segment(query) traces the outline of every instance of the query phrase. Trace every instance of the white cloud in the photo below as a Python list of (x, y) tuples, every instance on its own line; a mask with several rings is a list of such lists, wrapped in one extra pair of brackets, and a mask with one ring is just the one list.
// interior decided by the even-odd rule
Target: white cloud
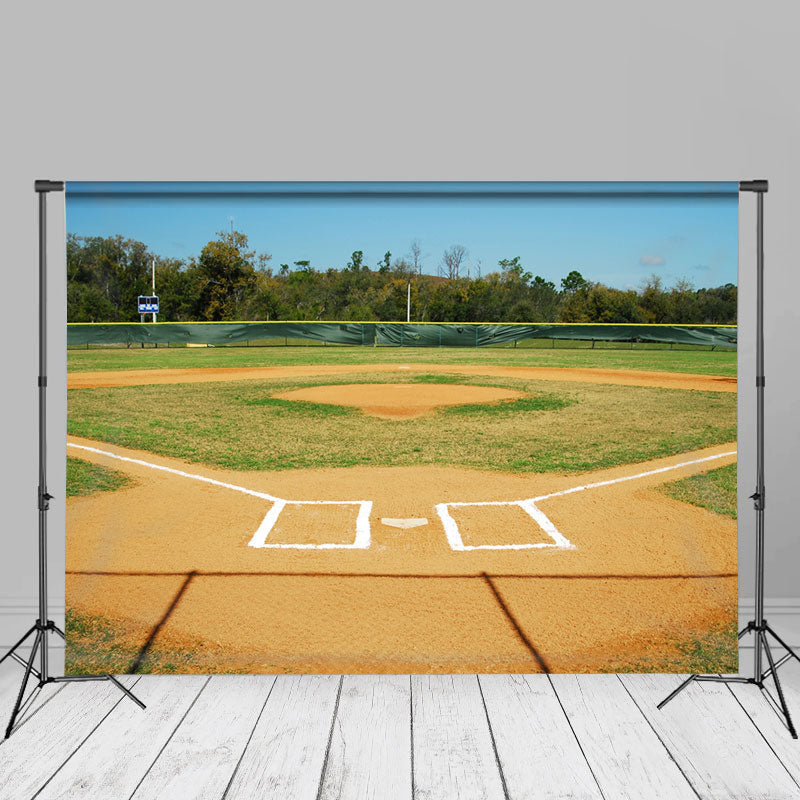
[(665, 264), (665, 259), (661, 256), (649, 254), (645, 254), (640, 257), (639, 261), (640, 265), (645, 266), (660, 266)]

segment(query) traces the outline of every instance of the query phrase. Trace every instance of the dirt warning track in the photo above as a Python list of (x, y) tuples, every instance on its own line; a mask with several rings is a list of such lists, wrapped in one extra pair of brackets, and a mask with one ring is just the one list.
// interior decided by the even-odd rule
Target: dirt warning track
[(453, 365), (408, 363), (403, 365), (390, 364), (332, 365), (306, 365), (271, 367), (204, 368), (136, 370), (116, 370), (68, 373), (67, 381), (68, 389), (188, 383), (220, 382), (240, 380), (256, 380), (363, 373), (401, 373), (408, 371), (431, 374), (437, 373), (530, 379), (670, 388), (692, 390), (736, 392), (736, 377), (712, 376), (688, 373), (631, 370), (564, 368), (482, 365)]
[[(725, 618), (737, 597), (736, 522), (668, 498), (657, 490), (658, 485), (735, 461), (735, 443), (582, 475), (509, 474), (443, 467), (361, 468), (274, 472), (228, 472), (70, 436), (68, 454), (124, 471), (135, 480), (129, 489), (69, 499), (67, 576), (69, 604), (80, 610), (119, 619), (148, 640), (203, 642), (204, 650), (216, 653), (220, 668), (270, 672), (325, 672), (596, 671), (608, 666), (608, 658), (658, 658), (670, 637), (685, 638)], [(437, 507), (446, 506), (466, 549), (456, 550)], [(509, 545), (550, 545), (554, 539), (540, 520), (546, 518), (571, 546), (515, 549)], [(538, 522), (515, 502), (532, 497), (543, 516)], [(368, 535), (360, 547), (329, 547), (337, 544), (352, 545), (365, 518)], [(274, 517), (263, 540), (274, 548), (253, 545), (271, 512)], [(414, 520), (414, 527), (397, 527), (382, 520)], [(287, 502), (275, 515), (276, 497)]]

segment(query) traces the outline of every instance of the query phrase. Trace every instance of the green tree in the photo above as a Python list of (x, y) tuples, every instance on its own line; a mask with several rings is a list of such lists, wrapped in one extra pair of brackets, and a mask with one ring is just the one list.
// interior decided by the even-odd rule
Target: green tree
[(363, 251), (357, 250), (351, 254), (351, 260), (347, 264), (346, 269), (357, 272), (366, 267), (363, 263)]
[(247, 295), (256, 285), (253, 261), (255, 253), (248, 250), (248, 240), (246, 234), (236, 231), (228, 232), (222, 231), (217, 234), (218, 238), (210, 242), (203, 248), (195, 266), (201, 279), (201, 288), (199, 298), (199, 311), (202, 318), (212, 321), (239, 318)]
[(572, 294), (587, 288), (588, 284), (579, 271), (575, 270), (571, 270), (561, 281), (561, 289), (565, 292)]

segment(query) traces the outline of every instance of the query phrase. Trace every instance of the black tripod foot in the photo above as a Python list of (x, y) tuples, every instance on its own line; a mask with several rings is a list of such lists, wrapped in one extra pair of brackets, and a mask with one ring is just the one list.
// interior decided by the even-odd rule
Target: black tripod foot
[[(764, 678), (771, 674), (778, 697), (780, 708), (785, 720), (786, 725), (792, 738), (797, 739), (798, 735), (793, 723), (785, 698), (779, 678), (778, 673), (778, 666), (774, 660), (767, 636), (768, 631), (779, 641), (781, 641), (771, 630), (765, 623), (764, 629), (759, 632), (759, 636), (769, 663), (769, 668), (768, 672), (762, 675), (762, 691)], [(797, 657), (790, 648), (787, 647), (788, 655)]]
[(110, 674), (103, 674), (99, 675), (71, 675), (52, 677), (49, 682), (58, 683), (69, 683), (99, 681), (110, 681), (126, 696), (142, 709), (146, 709), (146, 705), (132, 692), (114, 676)]
[[(23, 678), (5, 733), (5, 739), (9, 738), (14, 729), (20, 715), (33, 698), (35, 692), (47, 684), (95, 681), (110, 681), (126, 696), (144, 710), (146, 705), (114, 676), (110, 674), (92, 675), (58, 676), (54, 677), (44, 676), (33, 667), (37, 654), (48, 645), (45, 638), (49, 632), (53, 632), (65, 639), (64, 632), (51, 621), (42, 622), (37, 620), (28, 632), (0, 659), (0, 663), (10, 656), (25, 667)], [(16, 652), (35, 632), (35, 636), (28, 659), (23, 658)], [(37, 678), (37, 684), (26, 699), (26, 692), (31, 676)]]
[[(27, 639), (31, 632), (35, 631), (35, 638), (30, 652), (29, 657), (25, 663), (25, 670), (23, 678), (9, 721), (5, 734), (5, 739), (9, 738), (25, 701), (25, 694), (31, 674), (36, 672), (33, 668), (33, 664), (40, 646), (43, 646), (43, 639), (44, 635), (40, 625), (37, 623), (14, 647), (7, 655), (13, 653), (18, 660), (15, 650)], [(39, 677), (38, 689), (42, 686), (41, 676), (37, 673)]]
[[(793, 722), (778, 675), (778, 668), (787, 660), (794, 658), (800, 661), (800, 657), (774, 632), (764, 620), (759, 625), (751, 621), (739, 634), (738, 639), (751, 632), (755, 634), (754, 646), (762, 651), (767, 657), (769, 668), (752, 678), (746, 678), (738, 676), (692, 674), (656, 706), (660, 710), (693, 682), (746, 683), (758, 686), (772, 701), (776, 710), (781, 716), (792, 738), (798, 739), (798, 734)], [(774, 659), (767, 635), (771, 635), (786, 652), (779, 660)], [(778, 698), (776, 702), (763, 684), (771, 675)]]
[(107, 679), (112, 682), (130, 699), (142, 709), (146, 709), (146, 705), (135, 695), (128, 689), (114, 676), (110, 674), (107, 674)]
[(694, 674), (687, 678), (674, 690), (657, 705), (657, 709), (661, 709), (692, 683), (692, 682), (696, 680), (698, 676)]

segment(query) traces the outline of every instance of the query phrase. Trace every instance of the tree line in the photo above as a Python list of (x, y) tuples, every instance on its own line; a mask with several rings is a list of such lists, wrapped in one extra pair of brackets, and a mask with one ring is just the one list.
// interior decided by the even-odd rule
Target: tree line
[(393, 258), (389, 251), (376, 265), (366, 264), (362, 250), (353, 251), (350, 260), (339, 268), (316, 269), (307, 259), (273, 268), (270, 256), (250, 250), (245, 233), (224, 230), (202, 248), (199, 256), (185, 260), (161, 257), (151, 252), (144, 243), (122, 237), (83, 237), (67, 234), (67, 284), (68, 322), (138, 322), (137, 297), (151, 294), (151, 267), (155, 260), (156, 290), (160, 303), (159, 321), (290, 320), (332, 320), (405, 321), (407, 288), (411, 282), (411, 320), (417, 322), (569, 322), (735, 324), (738, 292), (735, 284), (697, 289), (685, 279), (668, 288), (656, 274), (644, 279), (639, 289), (618, 289), (585, 279), (575, 268), (558, 285), (526, 270), (519, 256), (501, 259), (493, 272), (463, 275), (468, 250), (459, 244), (444, 251), (437, 276), (422, 273), (420, 246), (414, 241), (409, 258)]

